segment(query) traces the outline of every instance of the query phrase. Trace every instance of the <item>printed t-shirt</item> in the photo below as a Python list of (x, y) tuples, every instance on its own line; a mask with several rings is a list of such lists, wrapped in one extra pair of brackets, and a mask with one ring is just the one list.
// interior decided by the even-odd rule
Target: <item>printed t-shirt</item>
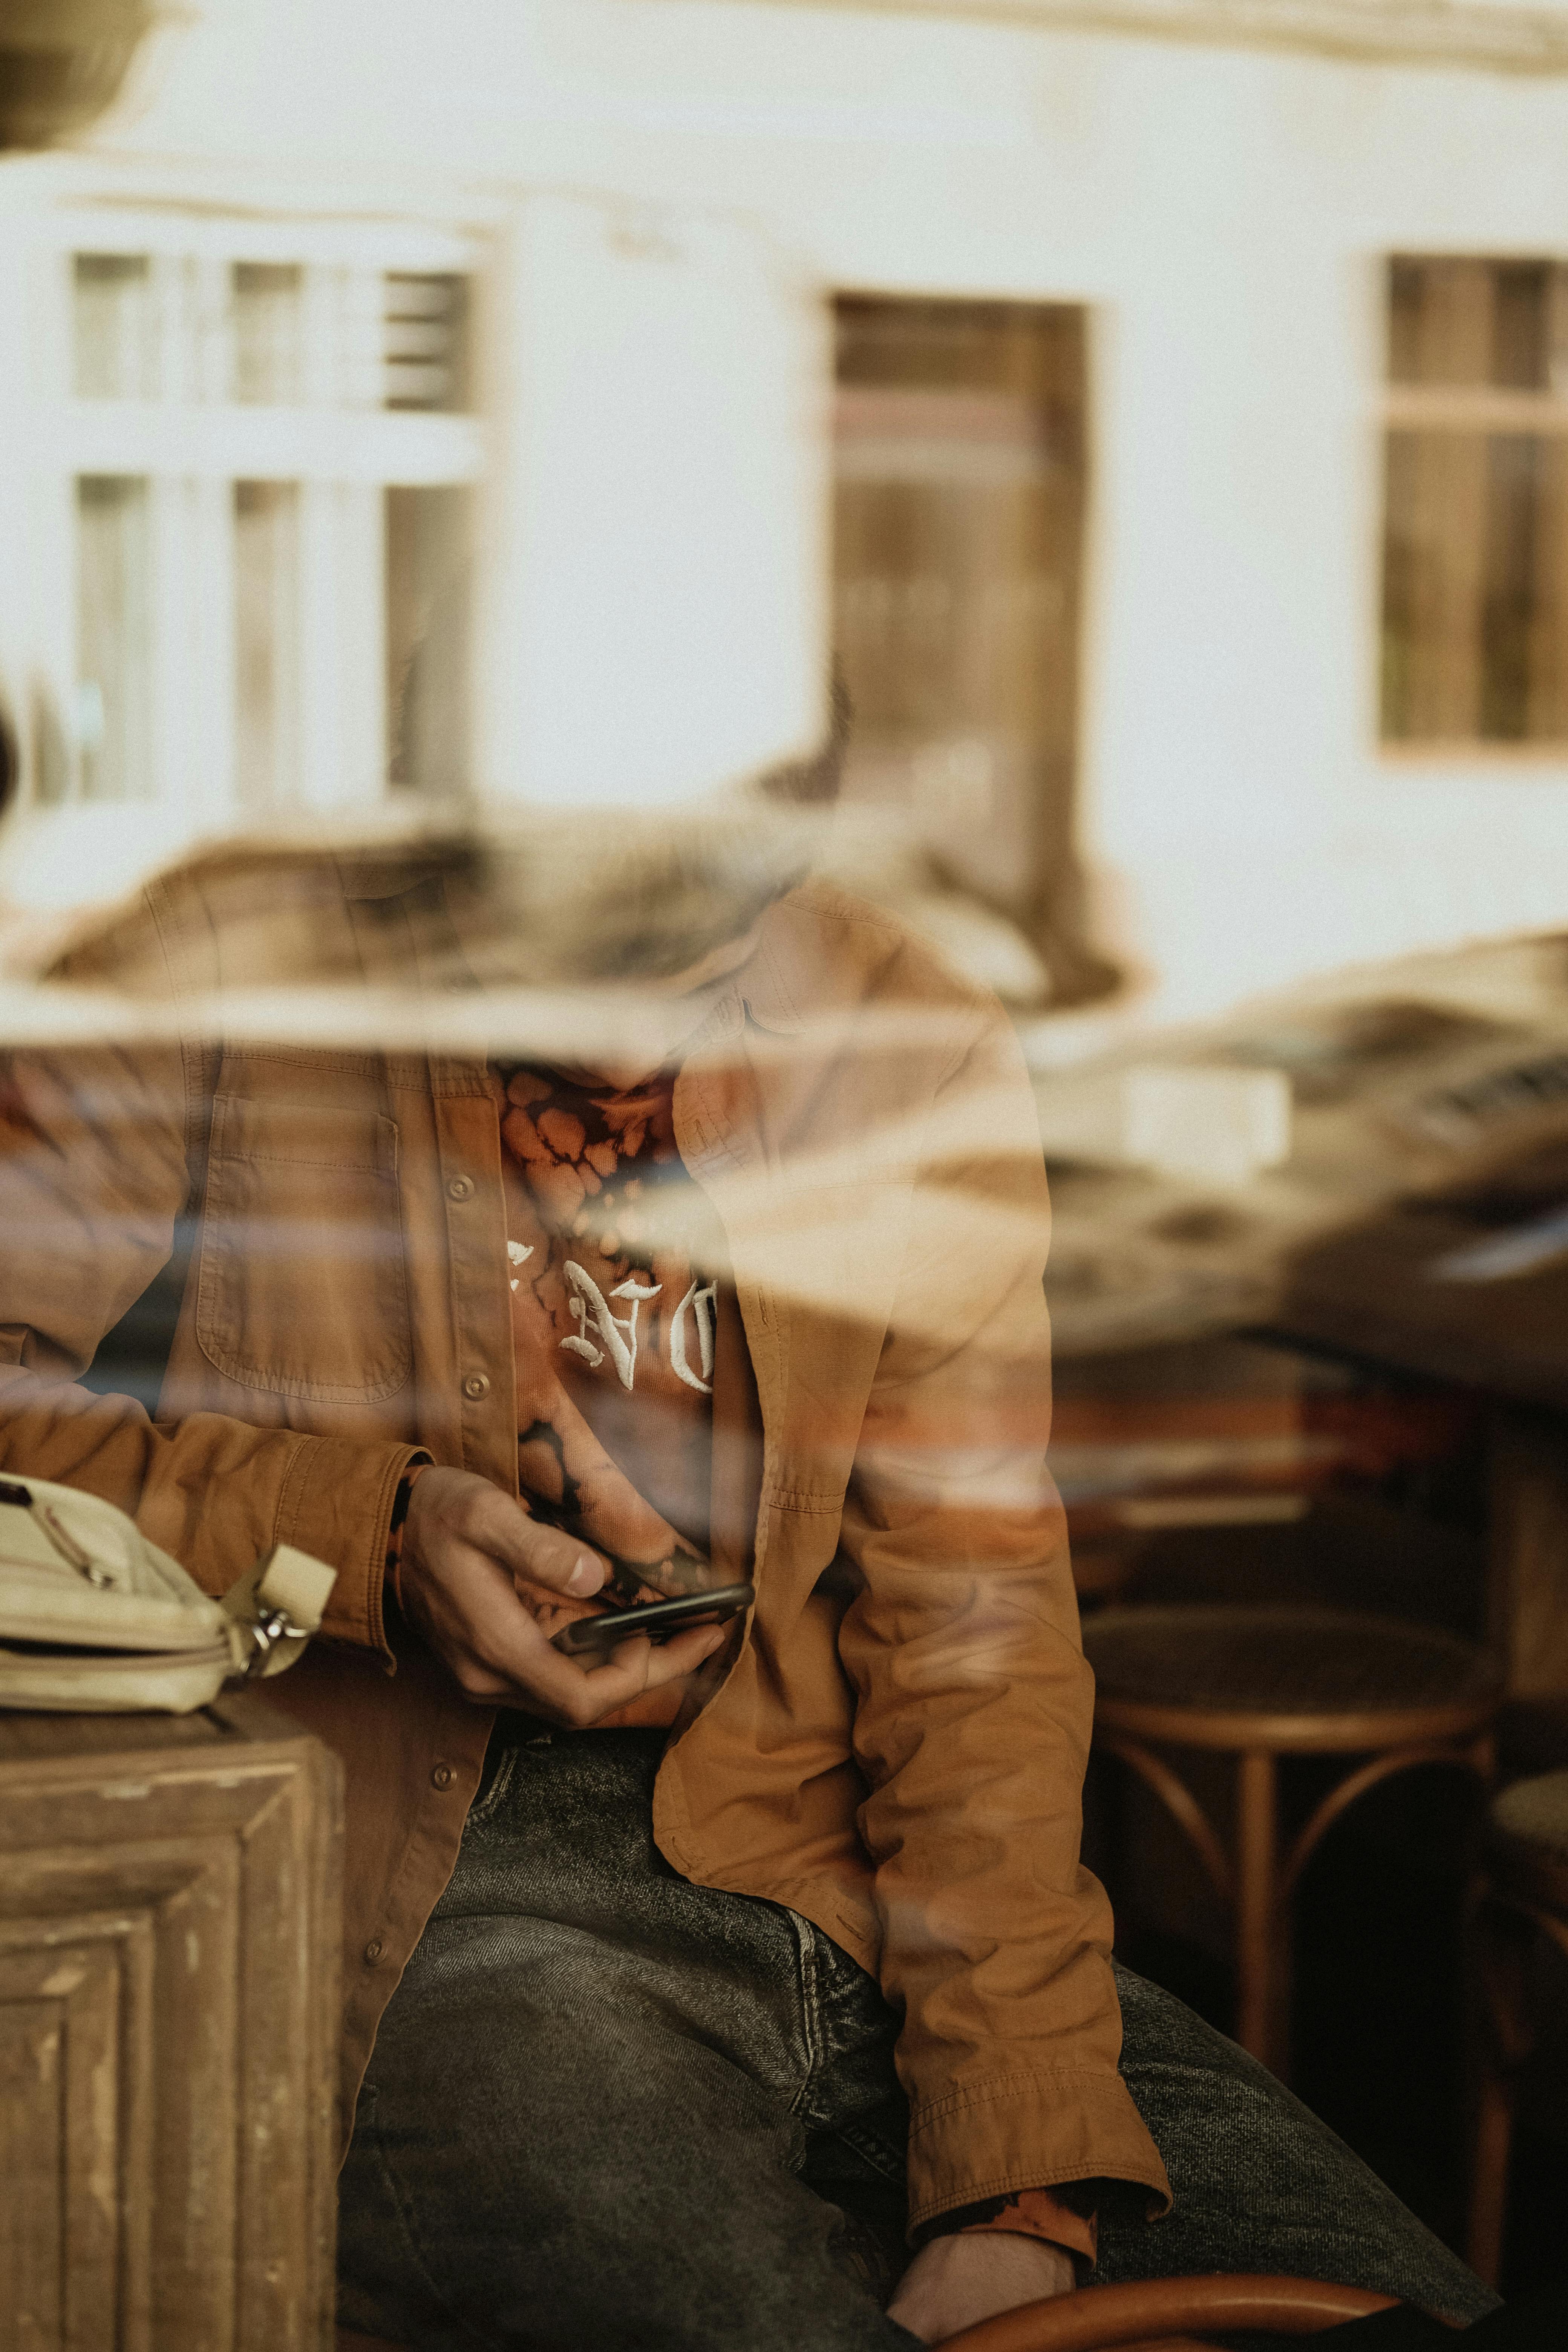
[[(540, 1595), (530, 1602), (548, 1630), (599, 1610), (700, 1590), (714, 1581), (709, 1564), (716, 1276), (723, 1244), (710, 1210), (686, 1171), (674, 1140), (672, 1070), (660, 1071), (629, 1090), (525, 1065), (502, 1070), (507, 1093), (501, 1125), (512, 1333), (518, 1396), (520, 1486), (534, 1513), (580, 1536), (607, 1560), (611, 1579), (593, 1603)], [(617, 1713), (615, 1721), (671, 1722), (681, 1703), (677, 1685)]]

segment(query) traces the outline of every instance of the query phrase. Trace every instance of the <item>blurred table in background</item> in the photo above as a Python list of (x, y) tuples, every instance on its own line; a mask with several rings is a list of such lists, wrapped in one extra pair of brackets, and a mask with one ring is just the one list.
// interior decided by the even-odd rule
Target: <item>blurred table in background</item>
[(1068, 1512), (1079, 1597), (1089, 1605), (1128, 1591), (1153, 1601), (1304, 1602), (1407, 1616), (1474, 1637), (1484, 1630), (1484, 1454), (1487, 1406), (1471, 1394), (1295, 1349), (1278, 1338), (1229, 1335), (1058, 1361), (1050, 1462)]
[[(1028, 1036), (1052, 1180), (1057, 1227), (1047, 1280), (1060, 1396), (1052, 1454), (1092, 1593), (1104, 1559), (1132, 1535), (1190, 1528), (1218, 1557), (1226, 1526), (1281, 1527), (1343, 1503), (1371, 1511), (1390, 1486), (1441, 1479), (1444, 1458), (1480, 1447), (1483, 1498), (1476, 1626), (1495, 1646), (1516, 1701), (1568, 1697), (1568, 947), (1553, 936), (1412, 961), (1200, 1029), (1142, 1039), (1069, 1067), (1040, 1067), (1042, 1031)], [(1150, 1072), (1186, 1069), (1208, 1100), (1215, 1072), (1267, 1070), (1290, 1082), (1287, 1146), (1246, 1178), (1116, 1157)], [(1433, 1609), (1410, 1583), (1411, 1612), (1454, 1624), (1453, 1595)]]

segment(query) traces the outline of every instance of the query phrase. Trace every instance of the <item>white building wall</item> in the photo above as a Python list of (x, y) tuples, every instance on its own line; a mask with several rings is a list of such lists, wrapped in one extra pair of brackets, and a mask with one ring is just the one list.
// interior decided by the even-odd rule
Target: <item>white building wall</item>
[[(946, 17), (714, 0), (211, 1), (201, 23), (165, 36), (137, 115), (99, 134), (104, 169), (152, 188), (179, 178), (254, 200), (315, 184), (357, 205), (489, 216), (507, 236), (491, 522), (492, 601), (480, 740), (492, 788), (617, 757), (647, 789), (689, 761), (693, 782), (774, 751), (803, 719), (822, 655), (820, 475), (807, 401), (767, 388), (771, 370), (824, 364), (799, 310), (806, 285), (1085, 301), (1093, 308), (1093, 464), (1082, 778), (1083, 840), (1123, 949), (1157, 975), (1160, 1010), (1191, 1013), (1299, 972), (1515, 926), (1568, 922), (1568, 759), (1538, 754), (1383, 755), (1375, 740), (1382, 259), (1391, 249), (1568, 254), (1568, 80), (1147, 42)], [(659, 243), (710, 256), (679, 324), (662, 326)], [(692, 625), (639, 626), (641, 588), (656, 544)], [(636, 221), (646, 252), (569, 251), (589, 215)], [(644, 319), (624, 380), (584, 395), (621, 317)], [(636, 687), (572, 754), (554, 713), (599, 713), (607, 675)], [(606, 421), (617, 437), (613, 496), (604, 488)], [(735, 504), (757, 486), (747, 530)]]
[(487, 545), (481, 773), (493, 794), (580, 807), (672, 801), (723, 784), (752, 765), (809, 746), (823, 725), (827, 534), (825, 415), (830, 360), (823, 310), (813, 290), (749, 225), (728, 215), (541, 194), (520, 205), (492, 291), (506, 339), (504, 431)]

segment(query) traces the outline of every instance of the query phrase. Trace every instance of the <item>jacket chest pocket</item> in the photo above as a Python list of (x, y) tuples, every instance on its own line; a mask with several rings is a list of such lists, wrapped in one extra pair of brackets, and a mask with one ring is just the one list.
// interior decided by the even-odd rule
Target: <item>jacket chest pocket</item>
[(195, 1334), (204, 1354), (226, 1378), (250, 1388), (329, 1403), (372, 1402), (394, 1394), (411, 1375), (412, 1349), (397, 1174), (397, 1129), (394, 1120), (369, 1111), (220, 1096), (215, 1103), (196, 1295)]

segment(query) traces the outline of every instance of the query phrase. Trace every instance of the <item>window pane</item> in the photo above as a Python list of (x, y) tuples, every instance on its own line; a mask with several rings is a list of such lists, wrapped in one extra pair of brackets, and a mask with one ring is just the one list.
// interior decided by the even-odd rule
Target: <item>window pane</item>
[(394, 409), (457, 410), (468, 406), (468, 305), (467, 279), (453, 274), (389, 274), (384, 280), (384, 404)]
[(1550, 381), (1550, 313), (1552, 270), (1544, 263), (1497, 264), (1492, 274), (1491, 382), (1502, 387), (1532, 390), (1548, 388)]
[(243, 809), (258, 811), (289, 804), (299, 797), (300, 730), (299, 490), (294, 483), (241, 482), (235, 484), (236, 704), (237, 796)]
[(1562, 436), (1435, 430), (1391, 432), (1387, 443), (1384, 613), (1383, 723), (1385, 739), (1413, 741), (1515, 741), (1561, 739), (1568, 730), (1568, 630), (1564, 602), (1568, 529)]
[(295, 265), (237, 264), (233, 270), (234, 363), (234, 397), (242, 404), (295, 403), (303, 398), (302, 273)]
[(393, 487), (385, 494), (388, 782), (394, 788), (436, 796), (461, 794), (469, 787), (469, 493), (458, 487)]
[(78, 680), (75, 719), (82, 796), (89, 799), (126, 800), (150, 793), (150, 630), (148, 486), (142, 478), (86, 477), (78, 482)]
[(1390, 378), (1398, 383), (1541, 390), (1550, 387), (1564, 356), (1554, 349), (1561, 338), (1564, 270), (1547, 262), (1398, 257), (1390, 264)]
[(76, 394), (84, 398), (147, 399), (155, 394), (155, 329), (149, 264), (146, 257), (82, 254), (74, 257), (74, 373)]

